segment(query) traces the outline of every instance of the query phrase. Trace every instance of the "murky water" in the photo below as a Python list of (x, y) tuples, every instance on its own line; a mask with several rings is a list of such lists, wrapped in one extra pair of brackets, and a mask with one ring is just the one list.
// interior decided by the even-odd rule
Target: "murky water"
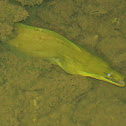
[[(48, 62), (38, 58), (28, 59), (24, 59), (16, 56), (0, 45), (0, 125), (3, 126), (125, 126), (126, 122), (125, 117), (126, 119), (126, 88), (120, 88), (112, 85), (106, 82), (80, 76), (68, 74), (58, 67)], [(24, 22), (30, 25), (49, 29), (58, 33), (70, 40), (90, 50), (109, 62), (116, 69), (126, 76), (126, 52), (125, 54), (126, 46), (125, 38), (126, 28), (125, 19), (126, 17), (124, 13), (125, 12), (124, 1), (120, 4), (120, 2), (113, 0), (111, 2), (101, 1), (94, 2), (94, 1), (85, 2), (82, 0), (65, 0), (63, 1), (58, 0), (54, 1), (43, 2), (42, 5), (29, 8), (25, 7), (29, 13), (29, 18)]]

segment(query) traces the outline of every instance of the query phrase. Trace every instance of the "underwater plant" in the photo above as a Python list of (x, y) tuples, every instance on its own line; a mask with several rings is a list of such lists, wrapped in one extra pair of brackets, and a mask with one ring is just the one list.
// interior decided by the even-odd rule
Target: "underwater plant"
[(13, 25), (16, 21), (17, 22), (24, 20), (28, 17), (28, 13), (23, 7), (19, 5), (15, 5), (11, 3), (10, 4), (7, 0), (5, 1), (0, 1), (0, 40), (3, 41), (7, 39), (7, 36), (12, 35)]
[(44, 1), (42, 0), (15, 0), (19, 2), (24, 6), (28, 5), (29, 6), (39, 5)]

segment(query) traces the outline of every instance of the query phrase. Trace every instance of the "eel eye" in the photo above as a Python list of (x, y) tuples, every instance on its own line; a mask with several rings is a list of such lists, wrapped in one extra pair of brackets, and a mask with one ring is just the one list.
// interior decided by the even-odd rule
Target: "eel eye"
[(111, 74), (109, 73), (107, 73), (107, 77), (111, 77)]

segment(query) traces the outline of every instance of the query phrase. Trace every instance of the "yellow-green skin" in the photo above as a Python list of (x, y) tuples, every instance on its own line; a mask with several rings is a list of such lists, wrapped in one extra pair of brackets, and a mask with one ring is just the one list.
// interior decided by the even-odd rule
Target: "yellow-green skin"
[[(65, 71), (71, 74), (75, 74), (79, 75), (92, 77), (101, 80), (106, 81), (110, 83), (124, 88), (125, 84), (123, 80), (124, 78), (122, 75), (111, 68), (108, 63), (107, 63), (100, 58), (94, 55), (82, 48), (76, 45), (62, 36), (52, 31), (40, 28), (33, 27), (18, 23), (15, 25), (16, 31), (16, 37), (6, 42), (4, 42), (4, 45), (8, 47), (11, 51), (18, 55), (19, 55), (27, 57), (40, 57), (58, 65)], [(111, 76), (108, 76), (107, 73), (111, 73)]]

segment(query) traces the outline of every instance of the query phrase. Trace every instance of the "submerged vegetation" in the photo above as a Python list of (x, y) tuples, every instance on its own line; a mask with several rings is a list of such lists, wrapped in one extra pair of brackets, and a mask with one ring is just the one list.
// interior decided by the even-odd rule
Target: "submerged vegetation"
[(10, 3), (6, 0), (7, 1), (0, 1), (0, 40), (2, 41), (7, 39), (7, 36), (12, 34), (13, 26), (14, 23), (17, 22), (24, 20), (28, 17), (28, 13), (23, 7), (19, 5), (15, 5)]
[[(11, 2), (8, 0), (1, 0), (0, 3), (0, 41), (4, 41), (6, 40), (8, 36), (12, 36), (13, 24), (17, 22), (25, 20), (29, 15), (27, 11), (25, 10), (24, 6), (30, 6), (39, 5), (44, 1), (42, 0), (14, 0), (16, 1)], [(15, 4), (13, 4), (13, 2), (17, 3)]]
[(31, 6), (38, 5), (39, 5), (44, 1), (42, 0), (15, 0), (19, 2), (24, 6), (25, 5)]

